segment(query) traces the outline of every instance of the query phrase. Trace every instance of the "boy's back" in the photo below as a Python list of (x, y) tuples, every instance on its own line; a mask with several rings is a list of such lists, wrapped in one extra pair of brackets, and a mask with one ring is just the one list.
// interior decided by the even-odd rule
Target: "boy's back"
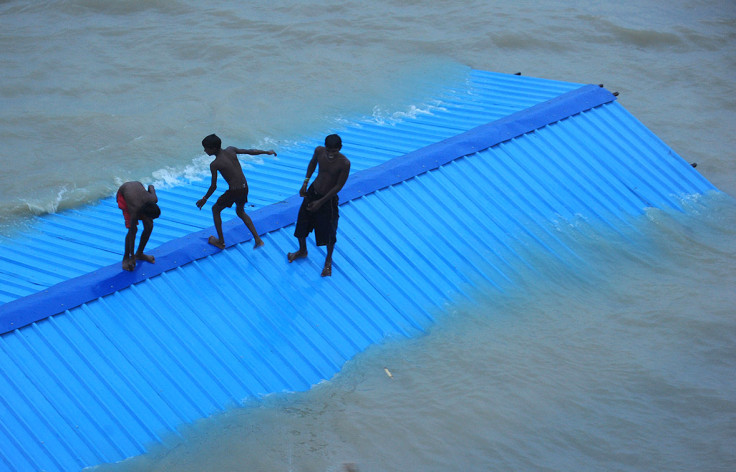
[(228, 184), (230, 189), (241, 188), (246, 185), (246, 179), (243, 172), (242, 167), (237, 157), (237, 149), (231, 146), (220, 150), (211, 164), (211, 170), (215, 172), (219, 171)]

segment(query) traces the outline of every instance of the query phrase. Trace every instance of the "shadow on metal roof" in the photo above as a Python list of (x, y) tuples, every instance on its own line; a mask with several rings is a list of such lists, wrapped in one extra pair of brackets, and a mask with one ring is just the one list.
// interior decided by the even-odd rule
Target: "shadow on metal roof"
[[(686, 196), (717, 190), (616, 102), (604, 88), (470, 70), (465, 84), (453, 84), (432, 111), (392, 123), (360, 122), (339, 131), (354, 171), (341, 195), (341, 217), (332, 278), (320, 278), (324, 252), (310, 243), (310, 258), (287, 264), (284, 254), (294, 249), (293, 224), (299, 199), (295, 196), (316, 140), (245, 169), (256, 205), (250, 212), (267, 245), (255, 251), (240, 220), (226, 223), (227, 250), (219, 251), (206, 244), (212, 215), (193, 206), (209, 182), (192, 182), (158, 192), (163, 212), (150, 243), (158, 263), (140, 265), (133, 274), (120, 271), (121, 218), (112, 198), (82, 209), (39, 218), (32, 231), (4, 241), (0, 250), (0, 380), (0, 463), (17, 470), (74, 470), (143, 453), (149, 444), (184, 424), (272, 392), (304, 390), (338, 372), (345, 362), (370, 345), (392, 336), (412, 336), (424, 330), (455, 300), (470, 299), (476, 283), (501, 291), (517, 283), (519, 271), (533, 270), (535, 253), (565, 261), (578, 256), (561, 231), (578, 231), (581, 220), (589, 230), (621, 231), (649, 207), (680, 209)], [(85, 260), (67, 260), (84, 248)]]

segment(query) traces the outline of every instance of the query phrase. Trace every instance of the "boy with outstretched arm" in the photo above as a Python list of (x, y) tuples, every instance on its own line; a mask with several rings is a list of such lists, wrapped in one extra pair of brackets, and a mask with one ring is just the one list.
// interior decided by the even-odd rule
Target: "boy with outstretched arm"
[(202, 145), (206, 154), (215, 158), (210, 165), (211, 175), (211, 184), (204, 197), (195, 203), (200, 210), (217, 187), (217, 174), (220, 173), (229, 185), (229, 189), (220, 196), (212, 208), (214, 224), (217, 232), (217, 237), (210, 236), (208, 242), (221, 249), (225, 249), (225, 242), (222, 228), (221, 211), (227, 207), (232, 207), (233, 202), (236, 206), (236, 214), (241, 219), (252, 234), (255, 242), (254, 249), (264, 245), (251, 219), (244, 210), (248, 195), (248, 185), (238, 158), (238, 154), (258, 155), (265, 154), (277, 156), (273, 150), (266, 151), (255, 149), (241, 149), (230, 146), (222, 150), (220, 138), (212, 134), (202, 139)]

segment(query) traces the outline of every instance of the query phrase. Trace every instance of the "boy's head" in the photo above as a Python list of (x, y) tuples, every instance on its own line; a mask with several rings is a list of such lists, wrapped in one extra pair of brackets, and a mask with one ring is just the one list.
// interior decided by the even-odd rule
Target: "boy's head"
[(330, 150), (340, 151), (342, 144), (341, 139), (339, 135), (335, 134), (331, 134), (325, 138), (325, 147)]
[(161, 211), (158, 205), (154, 203), (150, 203), (144, 207), (142, 211), (143, 215), (149, 218), (154, 219), (158, 218), (160, 216), (161, 212)]
[(202, 145), (205, 150), (209, 149), (212, 150), (219, 150), (221, 147), (221, 139), (217, 136), (215, 134), (211, 134), (202, 140)]

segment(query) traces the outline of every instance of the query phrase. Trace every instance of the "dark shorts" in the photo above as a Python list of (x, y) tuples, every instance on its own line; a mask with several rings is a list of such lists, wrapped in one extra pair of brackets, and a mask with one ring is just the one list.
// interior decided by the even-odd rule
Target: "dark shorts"
[(313, 186), (310, 186), (299, 210), (296, 226), (294, 234), (297, 238), (306, 238), (313, 229), (315, 231), (316, 245), (321, 246), (336, 242), (336, 236), (339, 216), (338, 207), (338, 197), (334, 196), (331, 200), (325, 203), (315, 212), (311, 212), (306, 209), (307, 205), (311, 202), (322, 197), (314, 192)]
[(130, 228), (130, 215), (127, 203), (124, 198), (121, 192), (118, 192), (116, 198), (117, 199), (118, 207), (122, 210), (125, 222), (126, 228)]
[(248, 189), (247, 184), (245, 187), (238, 189), (229, 189), (220, 196), (216, 202), (216, 205), (224, 207), (231, 207), (235, 203), (240, 205), (244, 205), (247, 201), (248, 193)]

